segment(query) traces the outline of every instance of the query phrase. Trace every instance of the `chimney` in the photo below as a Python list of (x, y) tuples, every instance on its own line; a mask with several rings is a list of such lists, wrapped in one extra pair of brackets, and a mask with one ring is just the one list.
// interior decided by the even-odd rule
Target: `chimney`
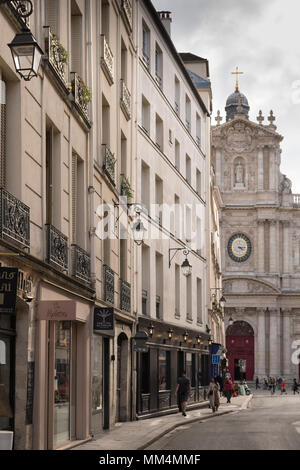
[(171, 35), (171, 31), (172, 13), (169, 11), (158, 11), (158, 14), (165, 28), (169, 35), (170, 37)]

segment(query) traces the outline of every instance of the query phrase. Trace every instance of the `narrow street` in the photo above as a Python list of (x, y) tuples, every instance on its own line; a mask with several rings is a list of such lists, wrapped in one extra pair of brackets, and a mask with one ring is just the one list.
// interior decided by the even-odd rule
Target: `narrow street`
[(270, 396), (269, 393), (258, 392), (253, 398), (248, 409), (194, 424), (188, 424), (174, 430), (152, 445), (146, 450), (299, 450), (300, 446), (300, 395), (280, 396), (278, 392), (276, 396)]

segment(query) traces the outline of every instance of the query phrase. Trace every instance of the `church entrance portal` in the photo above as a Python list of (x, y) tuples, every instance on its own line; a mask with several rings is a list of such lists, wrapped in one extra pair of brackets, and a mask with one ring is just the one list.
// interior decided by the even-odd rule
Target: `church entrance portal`
[(244, 379), (249, 381), (253, 381), (254, 369), (254, 332), (251, 326), (246, 322), (242, 321), (238, 321), (228, 327), (226, 333), (226, 347), (228, 352), (227, 355), (229, 359), (229, 370), (233, 379), (239, 381)]

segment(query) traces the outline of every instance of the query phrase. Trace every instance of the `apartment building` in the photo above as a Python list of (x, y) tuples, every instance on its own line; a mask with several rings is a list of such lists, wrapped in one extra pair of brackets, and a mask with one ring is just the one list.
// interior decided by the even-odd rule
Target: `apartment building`
[(203, 399), (205, 387), (208, 383), (210, 362), (210, 339), (208, 321), (208, 262), (209, 250), (207, 244), (210, 169), (210, 121), (209, 108), (204, 102), (182, 60), (175, 48), (170, 36), (171, 17), (169, 12), (156, 12), (151, 3), (142, 1), (138, 3), (137, 25), (138, 59), (137, 136), (137, 200), (142, 206), (141, 218), (146, 230), (143, 246), (137, 249), (136, 304), (138, 316), (138, 330), (148, 332), (148, 352), (138, 352), (137, 363), (138, 378), (137, 387), (137, 413), (141, 417), (157, 414), (176, 407), (175, 390), (178, 376), (185, 368), (192, 384), (192, 404)]
[[(0, 418), (0, 429), (14, 431), (14, 449), (55, 449), (68, 446), (96, 435), (116, 421), (132, 418), (133, 386), (131, 379), (131, 338), (134, 333), (134, 321), (131, 294), (133, 252), (131, 242), (118, 239), (118, 229), (113, 240), (104, 236), (99, 240), (97, 226), (101, 222), (103, 203), (113, 207), (118, 221), (119, 196), (131, 190), (134, 172), (135, 138), (134, 128), (135, 116), (131, 98), (135, 93), (135, 51), (133, 30), (135, 18), (130, 1), (65, 0), (42, 0), (33, 2), (33, 13), (27, 20), (21, 19), (17, 1), (0, 6), (1, 78), (1, 229), (0, 238), (2, 267), (18, 268), (18, 289), (15, 315), (0, 311), (0, 342), (1, 350), (0, 383), (3, 414)], [(9, 48), (5, 45), (24, 27), (25, 21), (45, 54), (37, 78), (25, 82), (16, 74)], [(105, 329), (107, 312), (111, 312), (112, 320), (109, 330)]]

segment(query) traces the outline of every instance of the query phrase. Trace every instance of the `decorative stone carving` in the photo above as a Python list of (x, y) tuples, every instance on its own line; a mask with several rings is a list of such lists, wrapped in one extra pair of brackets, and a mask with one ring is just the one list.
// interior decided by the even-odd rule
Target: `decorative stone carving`
[(244, 172), (244, 167), (239, 161), (235, 167), (235, 183), (242, 184), (244, 185), (244, 176), (245, 170)]
[(228, 129), (227, 136), (227, 146), (231, 149), (235, 151), (242, 151), (249, 150), (252, 142), (251, 131), (249, 127), (242, 123), (238, 122), (233, 126)]
[(285, 194), (291, 194), (292, 183), (291, 180), (284, 175), (280, 173), (280, 177), (279, 192)]

